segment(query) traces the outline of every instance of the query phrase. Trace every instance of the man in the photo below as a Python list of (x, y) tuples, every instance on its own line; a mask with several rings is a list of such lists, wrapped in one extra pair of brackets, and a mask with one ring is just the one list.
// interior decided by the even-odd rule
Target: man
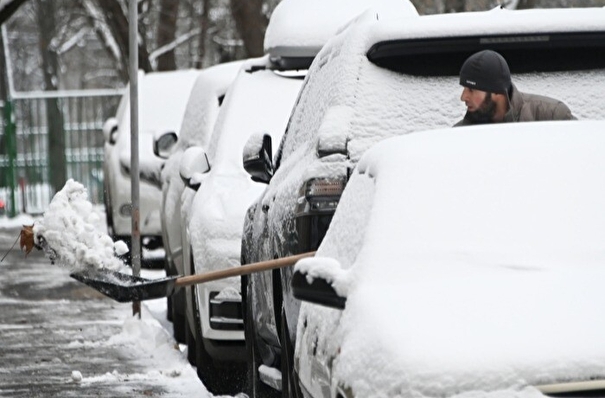
[(499, 54), (490, 50), (484, 50), (470, 56), (463, 64), (460, 73), (460, 83), (464, 88), (460, 98), (467, 107), (466, 116), (454, 126), (460, 126), (489, 123), (557, 120), (571, 120), (575, 119), (570, 110), (563, 102), (548, 97), (520, 92), (511, 81), (510, 71), (506, 60)]

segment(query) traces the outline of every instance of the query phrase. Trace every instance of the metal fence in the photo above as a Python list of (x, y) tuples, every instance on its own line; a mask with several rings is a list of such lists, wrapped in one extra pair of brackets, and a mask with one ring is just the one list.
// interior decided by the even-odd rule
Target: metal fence
[(122, 92), (118, 90), (96, 90), (92, 92), (88, 91), (48, 93), (24, 93), (3, 104), (3, 113), (2, 135), (0, 139), (0, 200), (5, 203), (7, 215), (15, 215), (21, 213), (35, 214), (44, 212), (55, 192), (54, 188), (65, 182), (60, 180), (72, 178), (87, 187), (90, 200), (94, 203), (103, 203), (103, 141), (102, 127), (105, 120), (115, 114)]

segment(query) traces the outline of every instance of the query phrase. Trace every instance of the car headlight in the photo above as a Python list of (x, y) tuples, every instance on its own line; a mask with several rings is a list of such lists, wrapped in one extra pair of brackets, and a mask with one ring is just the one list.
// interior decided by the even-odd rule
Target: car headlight
[(131, 217), (132, 213), (132, 205), (129, 203), (128, 203), (120, 206), (119, 211), (120, 215), (124, 216), (125, 217)]

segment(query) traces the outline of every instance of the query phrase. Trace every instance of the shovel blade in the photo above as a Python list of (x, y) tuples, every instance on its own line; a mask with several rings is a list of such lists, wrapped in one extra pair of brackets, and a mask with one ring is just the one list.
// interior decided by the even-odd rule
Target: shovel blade
[(140, 301), (165, 297), (170, 296), (175, 291), (175, 282), (178, 276), (169, 277), (158, 279), (147, 279), (109, 270), (101, 269), (96, 270), (88, 270), (75, 272), (70, 274), (71, 277), (91, 287), (105, 295), (119, 302), (125, 302)]

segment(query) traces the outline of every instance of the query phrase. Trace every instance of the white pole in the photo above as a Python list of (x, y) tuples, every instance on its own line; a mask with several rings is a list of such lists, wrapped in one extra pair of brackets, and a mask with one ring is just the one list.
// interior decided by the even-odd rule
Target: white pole
[[(138, 121), (138, 19), (137, 0), (130, 0), (129, 5), (129, 27), (130, 95), (131, 145), (131, 184), (132, 222), (131, 249), (132, 267), (134, 276), (139, 276), (141, 267), (141, 244), (139, 222), (140, 217), (139, 204), (139, 183), (139, 164)], [(140, 306), (140, 302), (133, 302), (133, 315), (141, 316)]]

